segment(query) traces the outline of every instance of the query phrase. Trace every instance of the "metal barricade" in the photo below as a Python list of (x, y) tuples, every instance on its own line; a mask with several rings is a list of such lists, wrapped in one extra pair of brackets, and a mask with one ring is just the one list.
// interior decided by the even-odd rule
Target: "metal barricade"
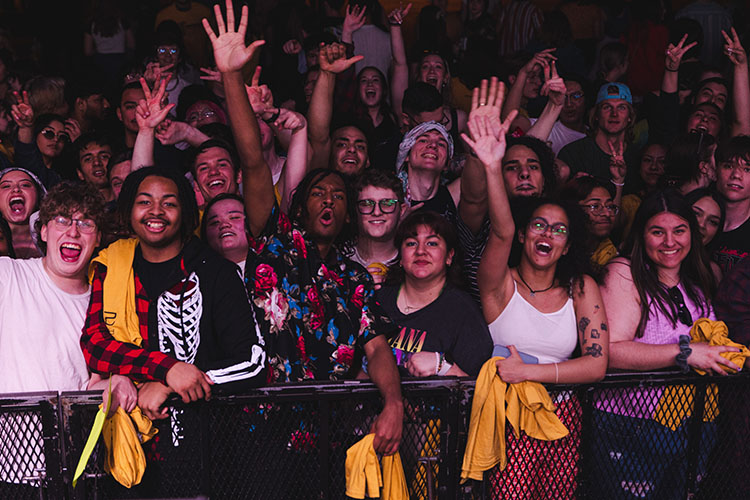
[[(412, 500), (529, 498), (626, 499), (750, 498), (750, 490), (745, 481), (750, 465), (746, 450), (750, 442), (750, 376), (709, 377), (664, 373), (610, 375), (598, 384), (547, 387), (559, 417), (571, 433), (564, 439), (548, 442), (513, 436), (508, 425), (506, 435), (508, 467), (486, 471), (484, 482), (459, 482), (475, 382), (452, 378), (403, 381), (402, 387), (405, 399), (403, 436), (400, 453)], [(0, 395), (0, 499), (26, 499), (101, 500), (125, 498), (196, 498), (345, 499), (345, 461), (348, 448), (369, 433), (381, 409), (381, 397), (373, 383), (354, 381), (341, 383), (310, 383), (262, 388), (243, 395), (221, 397), (189, 405), (170, 399), (170, 418), (157, 422), (159, 437), (143, 445), (149, 463), (141, 484), (129, 490), (119, 485), (103, 469), (104, 447), (99, 443), (77, 488), (72, 489), (71, 478), (100, 402), (99, 393)]]

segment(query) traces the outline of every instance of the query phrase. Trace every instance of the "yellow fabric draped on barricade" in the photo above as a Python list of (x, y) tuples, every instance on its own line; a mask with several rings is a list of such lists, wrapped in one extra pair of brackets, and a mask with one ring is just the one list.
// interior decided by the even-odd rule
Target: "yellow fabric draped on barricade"
[[(695, 386), (678, 385), (665, 388), (653, 417), (655, 421), (674, 431), (692, 414), (693, 399), (695, 394)], [(732, 341), (728, 336), (728, 329), (724, 321), (715, 321), (705, 318), (701, 318), (694, 323), (690, 331), (691, 343), (704, 342), (714, 346), (729, 346), (739, 348), (740, 352), (724, 352), (719, 355), (740, 366), (743, 366), (745, 359), (750, 356), (750, 351), (746, 346)], [(703, 421), (712, 422), (718, 415), (718, 388), (713, 384), (706, 387), (706, 397), (704, 403)], [(722, 366), (728, 373), (736, 373), (732, 368)], [(699, 375), (706, 375), (705, 371), (698, 369), (694, 369)]]
[[(141, 445), (157, 434), (158, 429), (154, 428), (150, 420), (142, 414), (140, 408), (136, 407), (129, 415), (122, 407), (110, 417), (105, 418), (98, 414), (79, 463), (74, 483), (83, 471), (96, 441), (101, 433), (107, 450), (104, 465), (105, 469), (121, 484), (129, 488), (140, 483), (146, 467), (146, 459)], [(114, 339), (121, 342), (142, 346), (142, 342), (135, 302), (135, 284), (132, 264), (138, 239), (123, 239), (115, 242), (101, 252), (92, 262), (89, 269), (89, 279), (92, 280), (97, 262), (107, 266), (107, 273), (103, 285), (103, 304), (102, 313), (106, 324)], [(100, 406), (102, 415), (108, 411)]]
[(357, 499), (364, 499), (366, 495), (372, 498), (380, 498), (384, 500), (409, 500), (409, 494), (399, 453), (382, 457), (382, 472), (373, 444), (375, 434), (369, 434), (347, 450), (347, 456), (345, 464), (346, 496)]
[(484, 364), (477, 378), (473, 399), (467, 443), (461, 473), (461, 483), (469, 479), (482, 480), (483, 472), (499, 464), (502, 471), (507, 465), (505, 434), (505, 421), (510, 422), (516, 436), (520, 437), (521, 429), (531, 438), (549, 441), (560, 439), (568, 435), (569, 431), (555, 414), (555, 407), (543, 384), (527, 381), (515, 384), (506, 384), (497, 374), (496, 361), (503, 357), (493, 357)]

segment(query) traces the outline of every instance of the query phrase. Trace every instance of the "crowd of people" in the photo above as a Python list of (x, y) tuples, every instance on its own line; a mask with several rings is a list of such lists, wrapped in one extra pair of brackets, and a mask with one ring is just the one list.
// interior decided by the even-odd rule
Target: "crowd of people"
[[(591, 383), (613, 370), (697, 369), (720, 375), (743, 369), (722, 355), (739, 349), (690, 341), (691, 326), (700, 318), (725, 321), (733, 341), (750, 345), (750, 78), (743, 41), (750, 33), (741, 16), (711, 1), (697, 0), (670, 14), (662, 1), (596, 2), (568, 0), (546, 13), (528, 0), (465, 0), (457, 13), (436, 0), (415, 13), (409, 3), (386, 11), (377, 0), (290, 1), (269, 14), (266, 28), (243, 9), (179, 0), (159, 13), (148, 58), (134, 61), (135, 31), (117, 2), (101, 0), (83, 37), (88, 70), (69, 78), (16, 72), (11, 52), (0, 54), (0, 393), (103, 389), (112, 409), (139, 407), (152, 420), (168, 418), (167, 398), (175, 393), (186, 403), (264, 385), (312, 380), (372, 379), (383, 397), (383, 410), (372, 425), (375, 450), (390, 455), (399, 448), (404, 416), (400, 377), (475, 376), (500, 345), (503, 356), (495, 365), (503, 382)], [(663, 472), (647, 478), (620, 477), (594, 485), (604, 497), (666, 498), (678, 476)], [(653, 413), (601, 402), (594, 417), (602, 432), (652, 425)], [(600, 464), (624, 455), (637, 463), (639, 451), (622, 435), (621, 449), (603, 449)], [(500, 480), (504, 485), (523, 480), (523, 462), (511, 462)], [(571, 394), (556, 404), (573, 426), (577, 403)], [(13, 484), (11, 461), (6, 456), (0, 479)], [(171, 425), (189, 429), (190, 422), (172, 414)], [(685, 424), (670, 434), (680, 442)]]

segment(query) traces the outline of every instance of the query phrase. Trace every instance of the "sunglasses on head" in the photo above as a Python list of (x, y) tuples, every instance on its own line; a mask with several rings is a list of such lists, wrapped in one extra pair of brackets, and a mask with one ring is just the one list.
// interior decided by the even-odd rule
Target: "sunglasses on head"
[(669, 296), (673, 303), (677, 308), (678, 313), (677, 314), (678, 320), (683, 324), (687, 326), (692, 326), (693, 322), (692, 317), (686, 306), (683, 294), (677, 286), (675, 286), (668, 289)]

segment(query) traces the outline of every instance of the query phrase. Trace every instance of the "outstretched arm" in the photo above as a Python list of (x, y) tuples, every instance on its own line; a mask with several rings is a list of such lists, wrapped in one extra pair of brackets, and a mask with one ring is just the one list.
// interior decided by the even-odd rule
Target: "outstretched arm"
[(282, 210), (287, 214), (290, 205), (293, 192), (307, 173), (308, 157), (307, 122), (302, 114), (280, 108), (280, 116), (271, 126), (275, 130), (291, 131), (291, 137), (282, 175), (280, 189)]
[(476, 118), (469, 121), (470, 138), (464, 134), (462, 136), (478, 157), (485, 167), (491, 227), (488, 241), (480, 263), (477, 279), (483, 311), (488, 324), (492, 322), (502, 311), (512, 290), (512, 278), (509, 271), (508, 262), (515, 228), (502, 175), (502, 162), (506, 146), (505, 137), (516, 114), (515, 109), (508, 116), (504, 122), (500, 123), (499, 119)]
[(22, 98), (18, 91), (14, 91), (14, 96), (17, 102), (11, 106), (11, 115), (18, 126), (18, 141), (25, 144), (31, 144), (33, 141), (33, 128), (35, 116), (29, 101), (28, 91), (23, 91)]
[(726, 32), (721, 31), (726, 43), (724, 50), (734, 67), (733, 88), (734, 118), (731, 131), (732, 137), (739, 135), (746, 135), (750, 134), (750, 78), (748, 74), (748, 66), (746, 53), (734, 28), (731, 28), (732, 38)]
[(400, 379), (391, 348), (382, 334), (365, 343), (364, 348), (368, 363), (368, 371), (371, 379), (377, 386), (384, 400), (383, 410), (373, 425), (373, 431), (376, 435), (373, 444), (376, 451), (387, 455), (395, 453), (399, 449), (403, 427), (403, 404), (400, 386)]
[(402, 30), (401, 26), (410, 9), (412, 4), (410, 3), (405, 7), (399, 6), (392, 11), (388, 16), (392, 56), (391, 95), (393, 112), (399, 121), (402, 113), (402, 103), (404, 93), (408, 86), (408, 66)]
[(519, 71), (508, 93), (507, 98), (503, 107), (502, 118), (505, 119), (511, 111), (518, 110), (521, 106), (521, 102), (523, 94), (523, 90), (529, 73), (538, 65), (544, 68), (548, 66), (550, 62), (557, 59), (552, 53), (556, 49), (552, 48), (541, 51), (533, 56)]
[(345, 46), (338, 43), (327, 45), (321, 44), (319, 55), (320, 72), (312, 93), (308, 114), (309, 138), (313, 151), (310, 168), (325, 168), (328, 164), (331, 146), (330, 135), (330, 127), (333, 111), (333, 99), (337, 74), (341, 73), (363, 58), (363, 56), (357, 56), (347, 59)]
[(217, 68), (221, 72), (225, 90), (230, 123), (240, 160), (247, 218), (251, 233), (255, 236), (259, 235), (265, 226), (275, 203), (275, 197), (271, 173), (263, 157), (258, 123), (249, 101), (242, 76), (242, 69), (253, 56), (258, 47), (266, 42), (257, 40), (248, 46), (244, 45), (248, 19), (248, 7), (243, 5), (239, 27), (235, 30), (235, 17), (231, 0), (226, 1), (227, 20), (226, 25), (219, 6), (215, 4), (214, 8), (218, 29), (218, 37), (211, 27), (207, 19), (203, 19), (203, 25), (212, 43)]
[[(458, 208), (461, 219), (468, 228), (475, 234), (479, 231), (487, 213), (487, 191), (485, 170), (483, 165), (475, 153), (467, 156), (461, 179), (461, 190)], [(505, 93), (505, 85), (493, 76), (490, 81), (482, 80), (479, 87), (473, 89), (471, 109), (469, 115), (469, 121), (482, 117), (492, 120), (499, 120)]]

